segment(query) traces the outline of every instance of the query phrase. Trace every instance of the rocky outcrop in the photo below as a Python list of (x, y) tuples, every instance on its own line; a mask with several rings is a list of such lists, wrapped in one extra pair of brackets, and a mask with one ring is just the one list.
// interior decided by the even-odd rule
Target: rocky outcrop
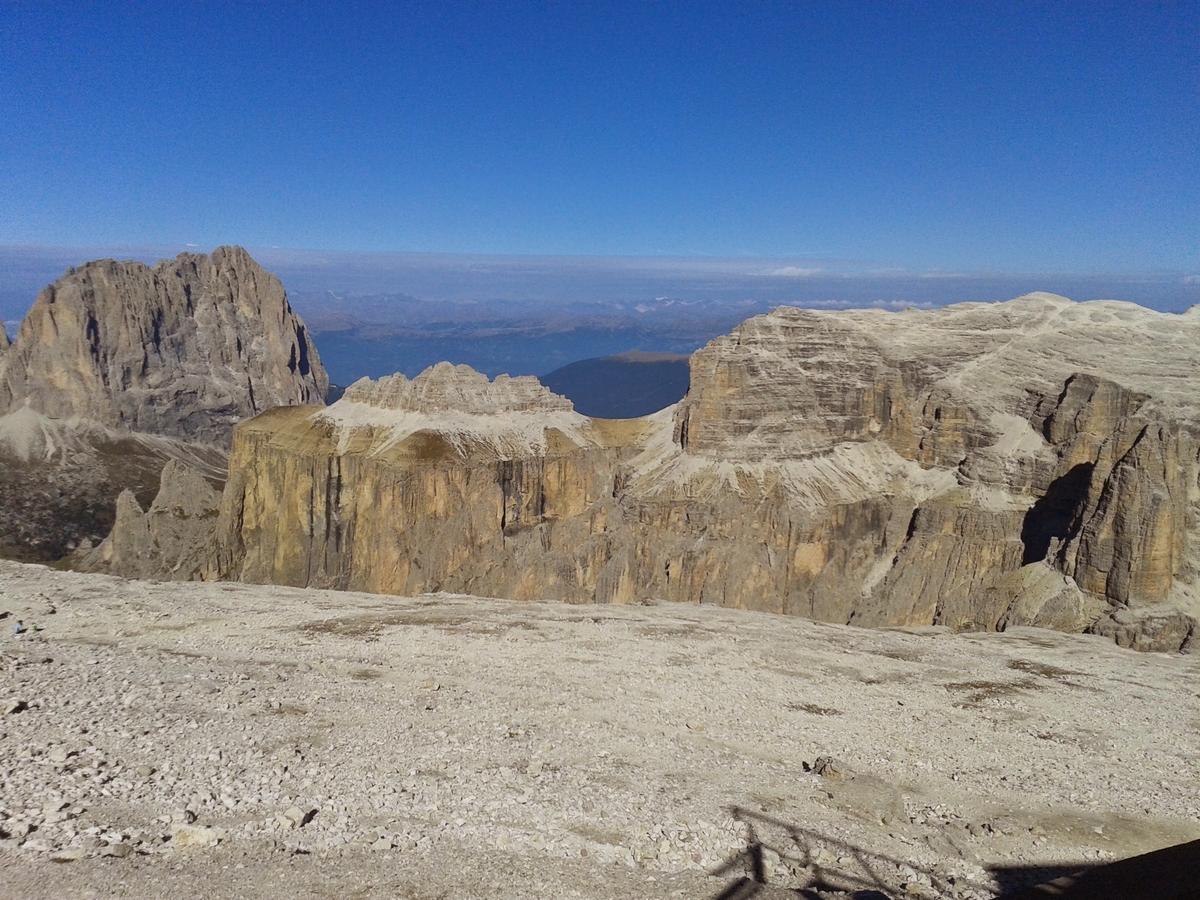
[(1119, 303), (1076, 304), (1049, 294), (1001, 304), (966, 304), (937, 311), (822, 313), (787, 308), (749, 321), (693, 356), (690, 392), (678, 406), (639, 420), (590, 420), (527, 378), (488, 380), (464, 367), (438, 366), (415, 378), (360, 382), (332, 407), (276, 409), (238, 426), (205, 576), (401, 593), (442, 590), (530, 599), (628, 603), (654, 599), (727, 605), (867, 625), (944, 624), (963, 629), (996, 629), (1022, 624), (1104, 633), (1144, 650), (1185, 647), (1200, 605), (1195, 570), (1200, 491), (1196, 425), (1200, 323)]
[(225, 451), (213, 446), (108, 428), (77, 419), (56, 421), (26, 406), (0, 417), (0, 557), (52, 562), (99, 544), (115, 523), (115, 500), (122, 491), (129, 491), (144, 505), (154, 498), (164, 466), (174, 459), (204, 473), (211, 484), (219, 486), (224, 481), (227, 463)]
[(169, 577), (187, 581), (202, 574), (205, 568), (213, 522), (218, 512), (220, 494), (200, 472), (176, 460), (171, 460), (163, 467), (159, 492), (144, 512), (133, 491), (126, 489), (117, 498), (115, 523), (111, 534), (94, 550), (79, 555), (75, 567), (83, 571), (119, 572), (129, 577)]
[[(227, 487), (222, 500), (213, 573), (251, 580), (384, 591), (469, 590), (495, 584), (493, 592), (528, 598), (574, 591), (578, 580), (570, 573), (555, 574), (559, 561), (533, 550), (539, 529), (551, 522), (566, 523), (582, 543), (589, 540), (586, 514), (595, 504), (611, 505), (613, 468), (604, 428), (572, 411), (569, 402), (549, 393), (533, 378), (489, 380), (467, 368), (440, 364), (409, 382), (401, 377), (355, 384), (342, 400), (325, 410), (279, 409), (248, 422), (236, 431)], [(293, 491), (303, 484), (306, 497), (297, 504)]]
[(319, 403), (329, 383), (305, 327), (290, 308), (281, 284), (239, 247), (223, 247), (208, 255), (185, 254), (150, 268), (138, 262), (95, 261), (74, 269), (41, 293), (23, 323), (15, 343), (0, 353), (0, 555), (48, 562), (99, 542), (114, 524), (116, 497), (127, 489), (141, 505), (153, 500), (164, 465), (172, 459), (197, 468), (217, 486), (224, 480), (226, 451), (233, 423), (279, 404)]
[(322, 402), (329, 382), (304, 325), (292, 311), (281, 283), (238, 247), (219, 247), (210, 255), (184, 254), (150, 268), (142, 263), (99, 259), (71, 271), (41, 293), (23, 322), (0, 375), (0, 410), (28, 406), (55, 419), (78, 417), (104, 426), (219, 444), (227, 444), (233, 423), (275, 406)]
[(399, 373), (374, 381), (365, 377), (348, 387), (343, 395), (346, 405), (359, 404), (380, 409), (444, 416), (490, 416), (517, 413), (544, 413), (571, 412), (573, 408), (569, 400), (552, 393), (535, 378), (500, 375), (493, 382), (468, 366), (439, 363), (424, 371), (418, 378), (411, 380)]

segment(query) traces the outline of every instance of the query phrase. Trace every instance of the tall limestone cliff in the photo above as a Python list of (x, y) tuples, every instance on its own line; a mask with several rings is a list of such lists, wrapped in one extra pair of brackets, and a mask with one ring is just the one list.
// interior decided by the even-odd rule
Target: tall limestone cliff
[(1113, 302), (1079, 304), (1051, 295), (1033, 295), (1003, 304), (965, 304), (940, 310), (820, 312), (784, 308), (750, 320), (693, 355), (690, 393), (675, 407), (639, 420), (589, 420), (529, 379), (487, 379), (465, 368), (440, 365), (415, 378), (361, 382), (329, 409), (279, 408), (238, 426), (204, 576), (402, 593), (436, 590), (578, 602), (698, 601), (868, 625), (942, 624), (969, 630), (1027, 624), (1107, 634), (1144, 650), (1188, 647), (1200, 609), (1196, 570), (1200, 531), (1200, 320)]
[(51, 561), (101, 538), (113, 525), (117, 495), (127, 489), (144, 505), (154, 497), (164, 465), (172, 460), (196, 469), (214, 486), (223, 482), (232, 424), (278, 405), (320, 403), (329, 382), (305, 327), (291, 309), (279, 280), (264, 270), (240, 247), (220, 247), (210, 255), (184, 254), (151, 267), (138, 262), (94, 261), (74, 269), (40, 293), (11, 346), (0, 349), (0, 555)]
[(209, 255), (185, 254), (150, 267), (139, 262), (95, 261), (76, 268), (42, 291), (24, 320), (0, 376), (0, 410), (28, 406), (57, 420), (75, 417), (116, 428), (226, 445), (233, 423), (275, 406), (322, 402), (329, 383), (306, 328), (291, 309), (281, 283), (238, 247), (219, 247)]

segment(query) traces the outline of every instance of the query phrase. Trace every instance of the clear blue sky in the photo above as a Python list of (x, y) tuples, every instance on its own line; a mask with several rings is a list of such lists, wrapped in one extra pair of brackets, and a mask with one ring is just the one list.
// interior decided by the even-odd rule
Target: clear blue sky
[(0, 1), (0, 243), (66, 245), (236, 242), (261, 247), (551, 254), (750, 256), (847, 260), (866, 265), (1020, 272), (1200, 272), (1200, 2), (926, 3), (344, 3), (52, 3)]

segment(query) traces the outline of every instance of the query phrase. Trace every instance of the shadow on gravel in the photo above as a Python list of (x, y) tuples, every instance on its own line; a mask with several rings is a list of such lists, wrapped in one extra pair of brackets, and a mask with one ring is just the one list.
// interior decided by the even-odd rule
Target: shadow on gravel
[[(942, 874), (906, 861), (879, 854), (776, 818), (735, 806), (729, 813), (749, 828), (745, 847), (709, 874), (733, 878), (712, 900), (740, 900), (794, 897), (827, 900), (831, 897), (878, 900), (912, 896), (894, 874), (901, 865), (927, 878), (929, 883), (915, 895), (952, 898), (961, 895), (963, 887), (991, 892), (1003, 900), (1200, 900), (1200, 839), (1102, 865), (1087, 863), (988, 867), (995, 885), (952, 883)], [(780, 862), (792, 873), (770, 884), (768, 870), (777, 869)], [(830, 854), (818, 855), (819, 848), (836, 852), (837, 865), (817, 861)], [(768, 843), (762, 836), (768, 830), (784, 834), (776, 844)]]
[[(712, 900), (744, 900), (751, 897), (767, 898), (788, 896), (818, 899), (834, 894), (859, 900), (887, 900), (897, 895), (899, 886), (894, 879), (886, 879), (881, 872), (903, 865), (926, 876), (937, 896), (953, 896), (954, 888), (939, 873), (858, 847), (809, 829), (739, 807), (731, 807), (730, 812), (734, 819), (748, 826), (747, 846), (709, 874), (717, 876), (735, 874), (734, 879)], [(773, 854), (794, 873), (788, 884), (768, 884), (766, 858), (768, 854)], [(834, 865), (818, 862), (818, 849), (836, 850), (840, 861), (848, 858), (852, 862)], [(764, 827), (784, 833), (782, 845), (772, 844), (763, 839)]]
[[(1195, 900), (1200, 897), (1200, 840), (1172, 846), (1103, 865), (1049, 873), (1034, 886), (1000, 895), (1008, 900), (1048, 900), (1053, 897), (1062, 900)], [(994, 869), (993, 874), (1002, 885), (1010, 875), (1030, 870), (1012, 869)]]

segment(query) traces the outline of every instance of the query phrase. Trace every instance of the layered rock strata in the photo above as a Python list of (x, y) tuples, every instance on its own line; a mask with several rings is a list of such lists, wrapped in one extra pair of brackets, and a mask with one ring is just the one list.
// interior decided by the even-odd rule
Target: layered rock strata
[(1196, 572), (1200, 517), (1200, 444), (1197, 440), (1200, 320), (1113, 302), (1078, 304), (1049, 294), (998, 304), (967, 304), (934, 311), (824, 313), (785, 308), (751, 320), (693, 355), (690, 392), (678, 406), (636, 421), (589, 420), (527, 378), (489, 381), (463, 367), (438, 366), (415, 378), (360, 383), (329, 409), (280, 408), (239, 426), (204, 576), (400, 593), (445, 590), (528, 599), (623, 603), (655, 600), (712, 603), (867, 625), (943, 624), (962, 629), (995, 629), (1020, 624), (1105, 633), (1143, 650), (1189, 647), (1200, 603)]

